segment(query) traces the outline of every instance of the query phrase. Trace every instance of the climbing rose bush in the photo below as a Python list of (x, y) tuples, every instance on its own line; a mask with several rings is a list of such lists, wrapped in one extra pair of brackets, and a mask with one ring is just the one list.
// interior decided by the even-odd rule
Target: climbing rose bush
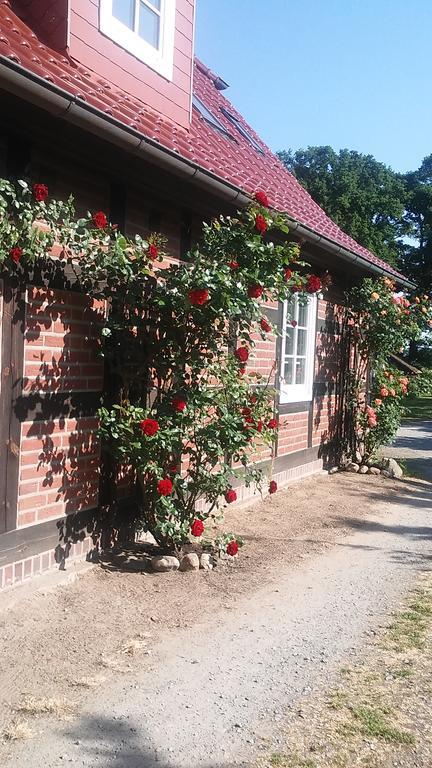
[[(75, 220), (72, 199), (63, 204), (50, 199), (48, 187), (20, 182), (16, 188), (3, 180), (0, 184), (0, 262), (4, 270), (26, 281), (37, 267), (38, 274), (71, 273), (67, 286), (108, 302), (109, 311), (102, 331), (101, 351), (107, 367), (109, 386), (99, 413), (103, 450), (136, 479), (136, 501), (131, 527), (150, 531), (161, 546), (178, 551), (187, 541), (199, 539), (207, 547), (206, 522), (218, 519), (225, 506), (237, 500), (234, 481), (274, 493), (278, 486), (255, 462), (260, 450), (273, 445), (277, 435), (273, 385), (275, 369), (266, 380), (254, 368), (255, 342), (276, 331), (262, 314), (262, 302), (284, 301), (296, 291), (305, 302), (308, 293), (322, 290), (324, 276), (310, 275), (296, 244), (288, 240), (287, 218), (271, 210), (264, 192), (257, 193), (255, 201), (237, 216), (218, 218), (204, 226), (201, 241), (181, 263), (162, 268), (166, 243), (156, 232), (147, 238), (127, 238), (110, 224), (103, 210)], [(225, 534), (212, 545), (234, 558), (242, 542), (235, 534)], [(53, 260), (49, 254), (53, 244), (60, 244), (62, 253)], [(115, 503), (115, 479), (110, 486)]]
[[(350, 409), (355, 428), (356, 444), (353, 449), (353, 454), (362, 455), (365, 461), (375, 458), (380, 447), (387, 444), (395, 436), (403, 414), (403, 401), (409, 391), (409, 379), (390, 362), (392, 354), (404, 354), (411, 340), (417, 340), (432, 324), (432, 307), (429, 295), (404, 295), (396, 290), (396, 284), (388, 278), (374, 280), (367, 278), (348, 294), (347, 326), (352, 344), (358, 352), (357, 369), (352, 372)], [(370, 370), (368, 392), (366, 384), (368, 365)]]

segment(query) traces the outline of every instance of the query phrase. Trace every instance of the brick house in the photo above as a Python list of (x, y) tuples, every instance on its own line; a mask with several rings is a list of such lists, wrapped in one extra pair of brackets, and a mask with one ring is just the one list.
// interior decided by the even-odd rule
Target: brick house
[[(345, 289), (363, 275), (388, 275), (403, 284), (403, 277), (341, 231), (322, 211), (227, 100), (227, 84), (193, 57), (195, 0), (0, 0), (0, 176), (45, 182), (52, 197), (74, 196), (78, 212), (103, 209), (128, 234), (160, 230), (167, 238), (171, 259), (181, 259), (199, 235), (202, 221), (247, 204), (255, 190), (264, 189), (274, 207), (287, 213), (292, 221), (292, 236), (302, 241), (304, 256), (315, 268), (332, 272), (333, 286), (325, 300), (313, 298), (305, 309), (293, 306), (299, 325), (285, 328), (286, 306), (268, 308), (282, 330), (282, 338), (257, 343), (255, 369), (269, 374), (276, 358), (280, 426), (275, 459), (276, 480), (281, 484), (321, 469), (324, 446), (332, 432), (338, 408), (339, 334), (338, 309)], [(16, 286), (0, 275), (0, 336), (1, 342), (0, 421), (0, 590), (49, 568), (58, 560), (59, 532), (70, 526), (84, 530), (69, 554), (81, 555), (90, 544), (85, 535), (85, 521), (96, 514), (100, 498), (101, 474), (95, 415), (104, 386), (103, 367), (95, 352), (100, 308), (79, 293), (36, 285)], [(73, 483), (59, 469), (65, 461), (74, 468)]]

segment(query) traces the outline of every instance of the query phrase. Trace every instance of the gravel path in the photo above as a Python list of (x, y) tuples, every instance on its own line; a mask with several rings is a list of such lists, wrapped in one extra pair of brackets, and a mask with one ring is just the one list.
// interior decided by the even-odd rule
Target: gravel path
[[(31, 742), (19, 746), (9, 765), (15, 768), (52, 768), (67, 764), (97, 768), (228, 768), (234, 765), (249, 765), (260, 747), (277, 743), (277, 729), (285, 708), (295, 704), (296, 697), (329, 680), (333, 665), (342, 663), (361, 644), (364, 633), (373, 629), (406, 589), (418, 570), (430, 567), (432, 485), (414, 483), (409, 497), (396, 494), (392, 502), (377, 501), (377, 516), (361, 521), (354, 533), (339, 540), (334, 548), (304, 563), (303, 567), (291, 572), (281, 572), (278, 584), (241, 600), (235, 609), (223, 611), (210, 622), (168, 635), (153, 657), (146, 657), (141, 673), (112, 683), (91, 694), (83, 711), (71, 723), (57, 722)], [(194, 574), (191, 574), (190, 600), (194, 600)]]
[(383, 454), (388, 457), (401, 458), (405, 459), (407, 468), (417, 477), (421, 477), (432, 483), (432, 420), (419, 421), (406, 419), (403, 423), (394, 442), (390, 446), (383, 449)]

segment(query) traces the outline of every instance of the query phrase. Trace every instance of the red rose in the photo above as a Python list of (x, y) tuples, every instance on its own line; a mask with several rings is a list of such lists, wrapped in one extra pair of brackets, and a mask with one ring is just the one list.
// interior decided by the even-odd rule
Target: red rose
[(296, 284), (291, 287), (291, 289), (292, 293), (296, 293), (302, 290), (302, 286), (300, 284)]
[(225, 493), (225, 499), (228, 504), (235, 502), (237, 499), (237, 494), (235, 490), (231, 488)]
[(236, 357), (241, 363), (245, 363), (248, 361), (249, 355), (249, 351), (247, 347), (243, 346), (242, 346), (238, 348), (237, 348), (234, 353)]
[(179, 396), (174, 396), (172, 399), (172, 406), (175, 411), (180, 412), (184, 411), (187, 407), (187, 403), (185, 399)]
[(314, 275), (310, 275), (307, 280), (306, 289), (308, 293), (315, 293), (321, 290), (322, 286), (322, 284), (321, 280), (318, 276)]
[(195, 537), (199, 537), (203, 534), (204, 530), (204, 525), (202, 521), (198, 519), (195, 519), (192, 524), (191, 529), (191, 534)]
[(228, 262), (228, 266), (233, 270), (235, 270), (239, 268), (239, 264), (237, 261), (233, 260), (232, 260)]
[(266, 318), (262, 318), (260, 322), (260, 326), (263, 331), (266, 332), (270, 332), (271, 330), (271, 326), (267, 320)]
[(267, 228), (267, 223), (265, 219), (261, 214), (257, 214), (255, 218), (255, 227), (260, 234), (262, 234), (266, 232)]
[(241, 414), (245, 416), (250, 416), (252, 412), (251, 408), (247, 407), (243, 407), (241, 410)]
[(277, 419), (275, 418), (271, 418), (266, 426), (270, 429), (276, 429), (278, 425)]
[(276, 481), (272, 480), (269, 485), (269, 492), (270, 494), (274, 494), (277, 491), (278, 487)]
[(246, 367), (245, 366), (241, 366), (239, 369), (239, 373), (240, 375), (244, 375), (246, 371)]
[(258, 284), (255, 284), (248, 287), (248, 291), (247, 291), (249, 298), (258, 298), (262, 295), (263, 291), (263, 287)]
[(33, 185), (33, 194), (37, 202), (44, 202), (49, 194), (48, 187), (44, 184), (40, 184), (38, 183)]
[(93, 213), (92, 219), (94, 226), (99, 229), (103, 229), (107, 226), (108, 222), (107, 218), (104, 212), (100, 211)]
[(208, 301), (209, 297), (209, 291), (206, 289), (202, 289), (196, 288), (190, 290), (188, 295), (190, 301), (192, 305), (196, 305), (200, 306), (204, 304)]
[(237, 541), (234, 540), (229, 542), (226, 548), (226, 551), (228, 555), (233, 556), (237, 555), (239, 547)]
[(165, 478), (158, 481), (157, 490), (160, 496), (169, 496), (173, 491), (173, 484), (170, 478)]
[(23, 254), (22, 248), (18, 247), (14, 247), (12, 248), (11, 248), (9, 253), (10, 257), (15, 263), (16, 264), (18, 264)]
[(292, 271), (290, 268), (286, 268), (284, 271), (284, 277), (285, 281), (289, 281), (291, 279), (292, 275)]
[(291, 320), (291, 323), (290, 323), (293, 328), (295, 328), (297, 325), (298, 324), (296, 320), (295, 319)]
[(261, 433), (264, 425), (262, 420), (259, 420), (256, 425), (256, 428), (259, 433)]
[(168, 470), (170, 474), (176, 474), (177, 472), (177, 465), (174, 464), (170, 466)]
[(158, 249), (156, 245), (152, 243), (149, 246), (148, 253), (150, 258), (152, 259), (156, 259), (158, 255)]
[(158, 432), (159, 428), (159, 424), (156, 420), (149, 418), (145, 418), (147, 419), (142, 420), (139, 425), (141, 430), (145, 435), (150, 437), (154, 435)]
[(269, 201), (267, 196), (262, 190), (258, 190), (257, 192), (256, 190), (254, 197), (256, 201), (257, 202), (261, 205), (265, 207), (269, 207)]

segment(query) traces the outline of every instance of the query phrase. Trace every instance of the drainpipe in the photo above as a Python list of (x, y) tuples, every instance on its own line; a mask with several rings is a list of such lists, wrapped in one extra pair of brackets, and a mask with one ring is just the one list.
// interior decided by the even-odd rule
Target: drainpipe
[[(239, 188), (189, 160), (181, 157), (174, 151), (161, 146), (157, 141), (146, 137), (139, 132), (89, 104), (84, 100), (71, 94), (47, 80), (31, 72), (7, 57), (0, 56), (0, 85), (12, 93), (48, 111), (55, 117), (64, 119), (130, 152), (143, 156), (178, 176), (188, 179), (228, 202), (241, 207), (248, 205), (252, 197)], [(306, 226), (288, 216), (290, 223), (290, 231), (347, 261), (375, 274), (386, 275), (395, 280), (399, 285), (409, 288), (415, 288), (414, 284), (405, 279), (396, 277), (389, 271), (348, 250), (329, 239), (316, 233)]]

